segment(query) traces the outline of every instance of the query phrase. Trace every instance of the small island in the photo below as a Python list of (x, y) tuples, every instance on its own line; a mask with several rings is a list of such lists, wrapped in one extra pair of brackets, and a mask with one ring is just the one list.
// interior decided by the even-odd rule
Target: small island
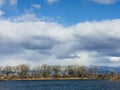
[(116, 70), (111, 70), (107, 73), (105, 73), (104, 69), (99, 69), (99, 71), (97, 66), (86, 67), (88, 66), (72, 65), (65, 66), (57, 65), (53, 65), (53, 66), (45, 64), (40, 66), (33, 67), (29, 67), (31, 66), (27, 64), (20, 64), (22, 65), (12, 66), (3, 66), (5, 67), (0, 66), (0, 80), (91, 80), (95, 79), (108, 80), (120, 80), (120, 74), (115, 71)]

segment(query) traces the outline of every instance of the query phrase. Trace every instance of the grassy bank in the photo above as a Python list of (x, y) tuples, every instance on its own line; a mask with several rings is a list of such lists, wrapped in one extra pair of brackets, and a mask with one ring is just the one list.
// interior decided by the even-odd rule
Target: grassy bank
[(66, 78), (55, 78), (51, 77), (47, 78), (17, 78), (5, 77), (7, 78), (3, 77), (0, 77), (0, 80), (109, 80), (116, 81), (120, 81), (120, 78), (119, 77), (115, 77), (109, 78), (108, 77), (102, 78), (72, 78), (74, 77)]

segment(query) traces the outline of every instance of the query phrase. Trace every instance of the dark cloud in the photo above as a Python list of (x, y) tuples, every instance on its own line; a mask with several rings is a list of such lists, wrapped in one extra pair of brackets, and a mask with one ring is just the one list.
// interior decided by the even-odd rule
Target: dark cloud
[(0, 54), (5, 55), (9, 54), (7, 55), (9, 55), (22, 52), (23, 48), (24, 47), (20, 46), (20, 44), (16, 42), (11, 40), (12, 39), (7, 38), (7, 39), (0, 38)]
[(113, 37), (109, 37), (102, 35), (101, 34), (101, 38), (97, 37), (93, 35), (94, 36), (89, 36), (85, 37), (87, 36), (81, 36), (83, 37), (76, 35), (75, 34), (76, 40), (76, 42), (79, 42), (78, 46), (75, 46), (79, 48), (79, 50), (84, 50), (89, 52), (90, 51), (96, 51), (100, 54), (104, 56), (118, 56), (119, 58), (120, 54), (120, 38)]
[(47, 50), (48, 48), (48, 50), (53, 48), (54, 45), (59, 43), (52, 38), (48, 37), (36, 36), (37, 37), (28, 38), (30, 39), (25, 41), (21, 44), (25, 47), (24, 48), (32, 50)]

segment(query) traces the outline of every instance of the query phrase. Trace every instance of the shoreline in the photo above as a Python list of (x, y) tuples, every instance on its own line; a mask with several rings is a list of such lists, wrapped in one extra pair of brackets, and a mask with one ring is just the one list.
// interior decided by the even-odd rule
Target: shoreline
[(50, 81), (55, 80), (105, 80), (116, 81), (120, 81), (120, 80), (115, 79), (111, 79), (105, 78), (106, 79), (94, 78), (25, 78), (27, 79), (23, 78), (24, 79), (20, 78), (16, 78), (12, 79), (0, 79), (0, 81), (38, 81), (36, 80), (41, 81), (43, 81), (52, 80)]

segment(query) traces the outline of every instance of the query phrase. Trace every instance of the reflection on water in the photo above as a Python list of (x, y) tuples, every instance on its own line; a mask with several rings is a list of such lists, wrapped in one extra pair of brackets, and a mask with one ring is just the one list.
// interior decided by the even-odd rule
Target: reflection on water
[(118, 81), (114, 81), (98, 80), (48, 80), (44, 81), (0, 81), (0, 90), (120, 90), (120, 82)]

